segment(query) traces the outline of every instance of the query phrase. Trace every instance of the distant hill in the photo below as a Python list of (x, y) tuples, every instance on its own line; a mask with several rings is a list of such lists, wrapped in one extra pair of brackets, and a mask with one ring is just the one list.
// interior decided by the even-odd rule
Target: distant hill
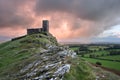
[(100, 70), (95, 70), (88, 62), (81, 60), (79, 56), (77, 56), (75, 52), (71, 50), (66, 46), (63, 46), (59, 44), (58, 43), (55, 37), (54, 37), (49, 33), (43, 32), (43, 33), (28, 35), (27, 35), (24, 37), (10, 41), (0, 44), (0, 80), (93, 80), (97, 79), (96, 72), (94, 71), (102, 71)]

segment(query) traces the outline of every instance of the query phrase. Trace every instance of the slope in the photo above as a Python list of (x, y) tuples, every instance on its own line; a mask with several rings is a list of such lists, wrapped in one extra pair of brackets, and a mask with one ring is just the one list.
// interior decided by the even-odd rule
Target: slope
[(0, 44), (0, 80), (95, 80), (96, 78), (96, 74), (92, 67), (85, 61), (81, 60), (80, 57), (77, 57), (76, 53), (68, 48), (67, 46), (62, 46), (58, 44), (56, 38), (54, 37), (49, 33), (48, 33), (42, 32), (44, 33), (29, 35), (27, 35), (21, 38), (10, 41)]

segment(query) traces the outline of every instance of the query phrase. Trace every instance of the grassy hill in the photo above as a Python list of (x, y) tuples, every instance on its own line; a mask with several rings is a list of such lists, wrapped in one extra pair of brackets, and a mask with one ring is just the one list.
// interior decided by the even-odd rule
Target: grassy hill
[[(63, 80), (93, 80), (102, 75), (97, 75), (99, 74), (103, 71), (92, 67), (89, 63), (81, 59), (80, 57), (72, 58), (68, 56), (59, 56), (58, 53), (66, 52), (71, 54), (72, 51), (68, 50), (67, 48), (62, 46), (58, 44), (56, 39), (49, 33), (40, 33), (42, 34), (38, 34), (28, 35), (22, 38), (16, 40), (10, 41), (0, 44), (0, 80), (32, 80), (32, 78), (42, 75), (47, 73), (49, 76), (49, 78), (43, 79), (41, 80), (49, 80), (52, 76), (53, 78), (52, 74), (60, 67), (65, 65), (66, 64), (70, 64), (71, 66), (70, 71), (66, 73), (65, 74)], [(31, 75), (32, 73), (30, 72), (35, 71), (36, 71), (36, 74), (29, 77), (30, 78), (25, 78), (25, 75)], [(118, 80), (118, 77), (115, 76), (110, 79), (112, 80)], [(48, 70), (44, 69), (48, 64), (50, 68)], [(107, 79), (106, 77), (105, 80), (109, 80), (110, 75), (107, 75)], [(60, 80), (61, 76), (59, 75), (57, 80)], [(58, 48), (56, 48), (52, 47), (52, 49), (51, 46), (54, 46)], [(100, 80), (104, 80), (102, 77)], [(53, 65), (55, 65), (56, 66), (51, 67)], [(104, 72), (101, 74), (104, 75)], [(59, 62), (61, 64), (58, 64)], [(95, 73), (97, 72), (98, 74)]]
[[(21, 68), (30, 63), (36, 59), (38, 58), (36, 57), (34, 56), (41, 51), (46, 49), (47, 48), (46, 46), (47, 44), (52, 45), (58, 45), (56, 40), (55, 37), (54, 38), (51, 34), (47, 33), (41, 33), (43, 34), (38, 34), (28, 35), (23, 38), (17, 40), (5, 42), (5, 43), (0, 44), (0, 79), (3, 78), (5, 78), (7, 74), (10, 74), (19, 72), (20, 68)], [(41, 57), (37, 57), (39, 58)]]

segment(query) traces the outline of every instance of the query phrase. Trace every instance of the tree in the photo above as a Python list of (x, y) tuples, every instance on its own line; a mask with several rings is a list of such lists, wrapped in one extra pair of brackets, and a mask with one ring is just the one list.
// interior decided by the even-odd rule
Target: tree
[(88, 51), (88, 47), (84, 46), (80, 46), (79, 49), (79, 51)]

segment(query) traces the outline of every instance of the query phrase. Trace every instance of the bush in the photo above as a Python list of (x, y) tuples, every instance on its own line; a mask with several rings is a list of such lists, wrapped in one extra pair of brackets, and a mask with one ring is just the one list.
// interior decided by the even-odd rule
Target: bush
[(96, 62), (96, 64), (101, 66), (103, 64), (100, 62)]
[(84, 57), (84, 54), (82, 54), (81, 57)]

